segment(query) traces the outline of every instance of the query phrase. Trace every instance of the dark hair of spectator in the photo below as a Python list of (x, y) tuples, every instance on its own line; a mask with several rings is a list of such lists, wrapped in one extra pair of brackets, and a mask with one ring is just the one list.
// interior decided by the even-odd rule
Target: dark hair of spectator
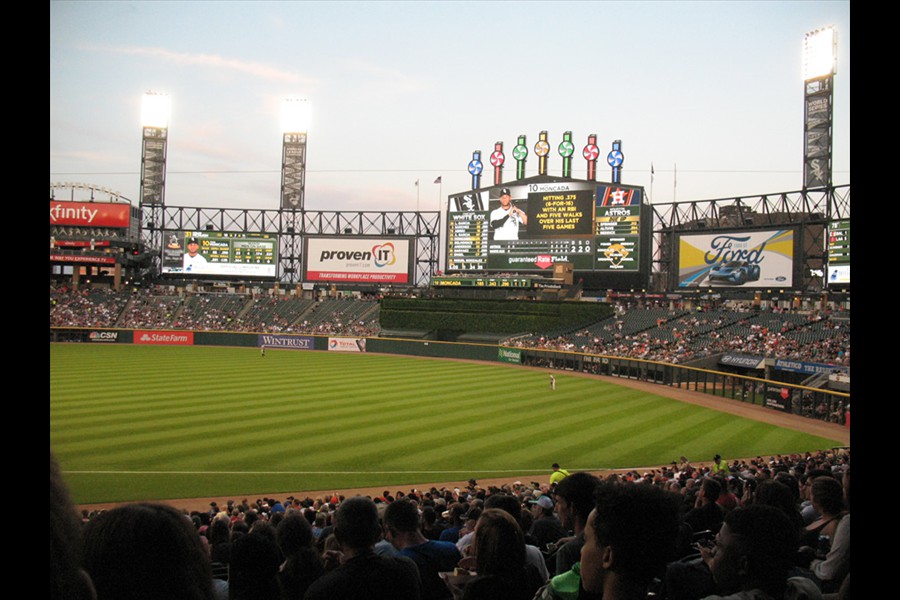
[(229, 568), (229, 596), (231, 600), (280, 600), (280, 590), (277, 577), (280, 563), (279, 551), (274, 541), (257, 532), (252, 532), (235, 541), (233, 545), (231, 562)]
[(381, 528), (378, 520), (377, 509), (372, 499), (360, 496), (356, 496), (344, 500), (337, 509), (334, 520), (334, 533), (341, 546), (359, 550), (364, 550), (373, 546), (378, 540), (381, 534)]
[(708, 477), (703, 480), (702, 489), (707, 500), (711, 502), (716, 502), (721, 494), (722, 490), (722, 485), (718, 479), (712, 477)]
[(596, 489), (596, 514), (593, 525), (598, 545), (611, 546), (614, 550), (614, 562), (611, 569), (630, 581), (647, 584), (655, 577), (664, 575), (666, 563), (674, 560), (679, 529), (682, 500), (678, 495), (652, 485), (628, 483), (618, 484), (603, 482)]
[(386, 526), (392, 527), (398, 531), (406, 533), (411, 533), (417, 531), (419, 527), (419, 516), (417, 507), (413, 502), (405, 498), (401, 498), (392, 503), (388, 504), (384, 512), (383, 520)]
[(565, 499), (567, 503), (573, 507), (576, 515), (586, 523), (588, 516), (595, 506), (594, 495), (595, 490), (600, 481), (597, 477), (585, 472), (576, 472), (563, 479), (556, 487), (554, 494)]
[(732, 533), (739, 538), (746, 557), (747, 580), (761, 586), (764, 590), (775, 597), (781, 597), (785, 588), (788, 571), (794, 563), (798, 545), (798, 531), (782, 511), (774, 507), (763, 505), (752, 505), (748, 507), (736, 509), (727, 514), (724, 522)]
[(500, 493), (501, 494), (493, 494), (485, 499), (484, 507), (489, 508), (499, 509), (504, 511), (511, 515), (514, 520), (519, 524), (521, 520), (521, 504), (518, 498), (512, 495)]
[(162, 598), (174, 600), (212, 600), (213, 596), (209, 558), (197, 532), (187, 517), (170, 506), (153, 503), (138, 503), (121, 506), (102, 513), (88, 523), (84, 531), (84, 564), (94, 583), (98, 600), (140, 600)]
[(797, 507), (796, 501), (788, 486), (780, 481), (774, 480), (763, 480), (758, 486), (754, 503), (762, 505), (772, 506), (781, 510), (790, 518), (794, 526), (798, 528), (802, 526), (802, 518)]
[(75, 600), (92, 598), (90, 580), (81, 569), (81, 548), (82, 544), (81, 525), (72, 503), (57, 462), (51, 453), (50, 458), (50, 503), (49, 510), (50, 532), (50, 600)]
[(844, 510), (843, 488), (837, 480), (830, 476), (817, 477), (812, 484), (812, 500), (820, 507), (822, 512), (832, 516), (836, 515)]
[(479, 575), (498, 575), (504, 577), (519, 575), (525, 566), (526, 554), (524, 536), (518, 524), (510, 514), (504, 510), (497, 508), (487, 508), (481, 515), (478, 522), (475, 538), (476, 570)]

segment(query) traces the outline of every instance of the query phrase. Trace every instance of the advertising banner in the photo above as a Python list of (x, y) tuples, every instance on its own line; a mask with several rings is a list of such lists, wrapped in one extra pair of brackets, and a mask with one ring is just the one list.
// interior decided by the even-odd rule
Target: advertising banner
[(782, 359), (775, 359), (774, 368), (778, 370), (800, 373), (811, 375), (824, 374), (828, 374), (836, 372), (842, 372), (847, 371), (845, 367), (833, 365)]
[(725, 354), (719, 360), (720, 364), (725, 365), (754, 369), (765, 369), (765, 358), (749, 355)]
[(498, 350), (498, 360), (501, 362), (506, 362), (510, 363), (521, 364), (521, 358), (522, 354), (521, 350), (517, 349), (499, 347)]
[(59, 201), (50, 201), (50, 225), (89, 227), (102, 227), (129, 228), (131, 204), (100, 202), (81, 202)]
[(133, 337), (133, 344), (156, 345), (193, 345), (194, 339), (194, 331), (166, 331), (144, 330), (135, 330)]
[(305, 266), (304, 281), (316, 282), (391, 284), (405, 284), (410, 282), (411, 242), (407, 239), (399, 239), (348, 237), (312, 237), (306, 239)]
[(329, 338), (328, 343), (328, 351), (347, 352), (366, 352), (366, 338)]
[(115, 264), (116, 260), (114, 256), (94, 256), (78, 254), (62, 254), (50, 253), (50, 262), (92, 263), (95, 264)]
[(709, 234), (684, 234), (679, 237), (679, 263), (678, 288), (738, 287), (749, 288), (790, 288), (792, 284), (795, 238), (793, 228), (782, 230), (743, 231)]
[(314, 338), (309, 336), (300, 336), (278, 335), (262, 334), (258, 336), (258, 345), (270, 348), (283, 348), (301, 350), (312, 350), (314, 347)]
[(790, 389), (773, 383), (766, 384), (765, 403), (766, 407), (787, 412), (791, 412), (792, 400)]
[(88, 338), (90, 342), (111, 343), (115, 343), (118, 339), (119, 331), (90, 331)]

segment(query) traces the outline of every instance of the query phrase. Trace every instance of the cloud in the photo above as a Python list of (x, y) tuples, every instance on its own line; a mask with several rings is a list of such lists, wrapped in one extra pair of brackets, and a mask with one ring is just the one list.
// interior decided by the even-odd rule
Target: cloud
[(91, 50), (154, 57), (180, 65), (198, 65), (218, 69), (235, 71), (251, 75), (257, 78), (294, 84), (315, 84), (316, 80), (261, 63), (224, 57), (216, 54), (202, 54), (171, 51), (163, 48), (147, 47), (105, 47), (94, 45), (86, 45), (84, 49)]

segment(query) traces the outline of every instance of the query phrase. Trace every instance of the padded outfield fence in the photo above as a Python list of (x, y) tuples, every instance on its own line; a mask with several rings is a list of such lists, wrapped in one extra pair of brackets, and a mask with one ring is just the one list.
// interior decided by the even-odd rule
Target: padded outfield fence
[[(653, 383), (759, 405), (783, 412), (848, 426), (850, 417), (850, 393), (813, 387), (712, 369), (637, 359), (567, 351), (512, 347), (486, 343), (451, 342), (427, 339), (388, 338), (376, 337), (358, 338), (304, 334), (274, 334), (169, 330), (165, 331), (72, 327), (74, 328), (50, 328), (50, 342), (111, 343), (142, 343), (138, 338), (151, 333), (183, 336), (181, 345), (249, 347), (294, 347), (312, 350), (330, 351), (336, 348), (335, 340), (354, 340), (354, 344), (340, 344), (342, 350), (355, 346), (359, 351), (438, 358), (505, 362), (527, 366), (596, 374)], [(291, 345), (292, 339), (304, 343)]]

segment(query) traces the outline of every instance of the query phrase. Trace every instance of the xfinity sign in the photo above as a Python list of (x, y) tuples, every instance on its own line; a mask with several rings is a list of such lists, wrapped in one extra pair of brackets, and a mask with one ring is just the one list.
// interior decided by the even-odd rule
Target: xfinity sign
[(130, 205), (121, 203), (62, 201), (50, 201), (49, 211), (50, 225), (82, 226), (128, 228), (130, 221)]

